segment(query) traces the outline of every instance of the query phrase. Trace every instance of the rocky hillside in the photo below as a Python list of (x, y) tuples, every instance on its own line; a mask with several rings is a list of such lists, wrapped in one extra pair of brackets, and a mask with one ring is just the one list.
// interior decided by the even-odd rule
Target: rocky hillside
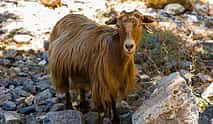
[[(121, 124), (141, 124), (145, 123), (158, 124), (174, 123), (180, 124), (184, 123), (191, 124), (213, 124), (213, 24), (213, 5), (210, 0), (199, 0), (194, 3), (193, 9), (189, 9), (181, 3), (171, 3), (156, 9), (152, 6), (147, 7), (144, 1), (136, 0), (125, 1), (113, 0), (62, 0), (62, 6), (54, 8), (49, 8), (40, 3), (38, 0), (1, 0), (0, 3), (0, 124), (79, 124), (83, 123), (90, 124), (96, 124), (98, 119), (97, 112), (90, 112), (86, 114), (82, 114), (77, 110), (65, 110), (65, 100), (63, 95), (56, 94), (54, 89), (51, 85), (50, 76), (48, 70), (48, 53), (44, 48), (54, 24), (65, 15), (69, 13), (74, 13), (83, 14), (89, 18), (101, 24), (111, 16), (115, 15), (123, 10), (131, 11), (136, 8), (143, 13), (151, 16), (156, 19), (157, 23), (149, 26), (153, 31), (153, 33), (144, 32), (135, 59), (137, 70), (137, 87), (135, 91), (117, 105), (120, 115)], [(74, 101), (75, 105), (79, 101)]]

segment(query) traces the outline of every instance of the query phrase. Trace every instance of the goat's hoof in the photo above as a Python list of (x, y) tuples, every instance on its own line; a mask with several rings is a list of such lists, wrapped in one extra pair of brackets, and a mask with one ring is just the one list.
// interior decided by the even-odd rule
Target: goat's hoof
[(73, 109), (73, 107), (71, 103), (70, 104), (66, 104), (66, 109)]

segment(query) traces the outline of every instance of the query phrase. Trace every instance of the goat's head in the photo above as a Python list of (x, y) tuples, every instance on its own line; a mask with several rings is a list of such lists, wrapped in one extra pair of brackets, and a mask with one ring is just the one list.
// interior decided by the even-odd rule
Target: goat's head
[(136, 45), (137, 46), (140, 39), (141, 38), (142, 28), (143, 26), (146, 30), (147, 29), (146, 24), (154, 21), (154, 19), (149, 16), (142, 15), (138, 10), (135, 10), (131, 12), (127, 12), (125, 11), (121, 12), (119, 16), (113, 17), (107, 21), (105, 23), (109, 25), (111, 24), (115, 24), (118, 28), (120, 37), (121, 45), (125, 55), (133, 55), (136, 49)]

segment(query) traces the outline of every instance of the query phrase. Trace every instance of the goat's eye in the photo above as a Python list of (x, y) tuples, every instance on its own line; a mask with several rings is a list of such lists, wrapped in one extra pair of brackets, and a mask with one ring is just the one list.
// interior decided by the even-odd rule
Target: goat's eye
[(123, 20), (124, 23), (128, 22), (126, 21), (128, 20)]

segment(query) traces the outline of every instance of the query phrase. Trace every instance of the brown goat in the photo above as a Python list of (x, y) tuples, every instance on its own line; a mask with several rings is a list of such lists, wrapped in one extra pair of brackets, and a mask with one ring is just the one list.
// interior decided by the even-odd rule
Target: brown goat
[(85, 91), (91, 91), (93, 102), (99, 113), (102, 112), (109, 112), (113, 109), (114, 120), (116, 120), (117, 114), (115, 110), (115, 106), (116, 102), (127, 96), (130, 91), (134, 89), (135, 85), (135, 74), (134, 55), (136, 47), (141, 37), (142, 27), (145, 27), (145, 23), (149, 23), (153, 22), (153, 19), (147, 16), (142, 15), (139, 11), (135, 10), (132, 12), (121, 12), (119, 16), (111, 18), (106, 24), (116, 24), (116, 26), (112, 27), (105, 25), (100, 25), (90, 20), (84, 16), (71, 14), (67, 15), (57, 22), (50, 36), (49, 59), (49, 66), (53, 84), (57, 92), (66, 93), (67, 105), (70, 105), (69, 92), (70, 89), (80, 89), (82, 102), (85, 102), (84, 97)]

